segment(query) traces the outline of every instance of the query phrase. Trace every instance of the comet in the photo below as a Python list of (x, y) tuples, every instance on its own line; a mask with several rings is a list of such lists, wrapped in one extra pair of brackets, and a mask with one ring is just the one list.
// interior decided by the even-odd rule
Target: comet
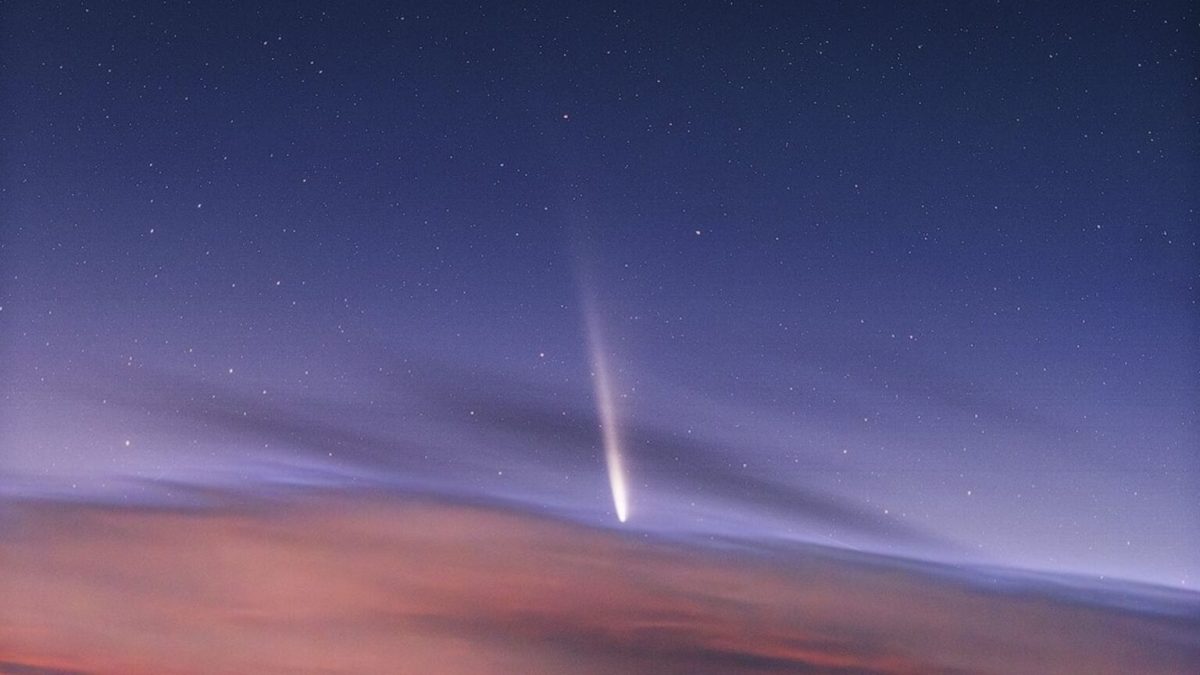
[(594, 397), (600, 421), (605, 460), (615, 511), (619, 522), (626, 523), (628, 516), (628, 490), (616, 410), (600, 321), (591, 299), (586, 298), (584, 311), (589, 354), (593, 373)]

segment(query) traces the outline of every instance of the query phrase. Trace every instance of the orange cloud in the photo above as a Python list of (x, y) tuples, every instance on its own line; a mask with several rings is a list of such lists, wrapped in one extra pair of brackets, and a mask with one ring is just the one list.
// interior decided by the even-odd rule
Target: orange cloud
[(0, 673), (24, 668), (105, 673), (482, 673), (628, 673), (831, 672), (895, 674), (980, 672), (1065, 673), (1185, 672), (1200, 662), (1196, 621), (1115, 611), (1033, 595), (987, 593), (885, 565), (853, 563), (816, 553), (781, 556), (695, 550), (496, 509), (421, 502), (329, 498), (280, 508), (232, 508), (203, 513), (68, 506), (23, 506), (16, 510), (0, 540)]

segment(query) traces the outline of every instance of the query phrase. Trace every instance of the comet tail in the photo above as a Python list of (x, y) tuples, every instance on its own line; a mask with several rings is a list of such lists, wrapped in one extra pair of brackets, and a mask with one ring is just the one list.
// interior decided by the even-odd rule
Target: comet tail
[(628, 490), (621, 449), (620, 435), (618, 430), (615, 404), (609, 377), (609, 370), (604, 350), (599, 320), (589, 305), (585, 312), (587, 334), (591, 363), (594, 374), (594, 394), (600, 419), (606, 466), (616, 513), (620, 522), (626, 522), (628, 515)]

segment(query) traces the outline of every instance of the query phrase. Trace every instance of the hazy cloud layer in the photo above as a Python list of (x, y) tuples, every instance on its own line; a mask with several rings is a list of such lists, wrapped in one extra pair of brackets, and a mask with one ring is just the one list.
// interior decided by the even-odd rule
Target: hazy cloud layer
[[(505, 462), (517, 462), (533, 470), (562, 469), (585, 475), (597, 474), (600, 431), (587, 391), (534, 386), (511, 377), (447, 367), (423, 367), (403, 379), (390, 378), (380, 395), (385, 402), (373, 409), (366, 406), (353, 410), (313, 397), (304, 398), (276, 393), (268, 397), (177, 375), (140, 369), (117, 377), (103, 374), (73, 390), (75, 396), (92, 403), (104, 401), (145, 413), (164, 426), (215, 438), (235, 437), (246, 453), (267, 445), (304, 451), (319, 459), (334, 458), (357, 465), (386, 481), (402, 476), (444, 485), (466, 468), (486, 469), (490, 457), (480, 449), (501, 447)], [(940, 544), (936, 537), (860, 503), (813, 486), (745, 470), (735, 459), (754, 448), (719, 443), (685, 433), (666, 420), (659, 424), (633, 418), (623, 420), (620, 436), (636, 481), (657, 490), (686, 492), (707, 500), (717, 500), (842, 532), (902, 543)], [(423, 460), (433, 451), (440, 459), (435, 465)], [(396, 423), (397, 410), (407, 413), (404, 423)]]

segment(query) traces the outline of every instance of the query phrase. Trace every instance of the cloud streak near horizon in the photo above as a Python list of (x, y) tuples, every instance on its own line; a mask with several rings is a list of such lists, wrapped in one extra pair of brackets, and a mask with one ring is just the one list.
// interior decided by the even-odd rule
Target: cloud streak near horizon
[[(342, 414), (337, 405), (312, 397), (262, 396), (177, 375), (140, 371), (117, 378), (98, 369), (87, 387), (74, 383), (66, 393), (84, 405), (114, 405), (147, 417), (163, 429), (193, 428), (209, 437), (249, 448), (283, 448), (306, 453), (312, 459), (355, 468), (354, 477), (374, 477), (368, 484), (426, 485), (426, 490), (458, 492), (461, 488), (451, 477), (486, 473), (521, 460), (525, 471), (549, 470), (584, 476), (596, 473), (597, 456), (604, 451), (601, 426), (593, 410), (575, 408), (566, 401), (588, 401), (587, 396), (564, 388), (539, 388), (503, 376), (436, 366), (409, 372), (403, 381), (386, 379), (391, 399), (371, 417), (354, 419)], [(918, 543), (935, 546), (936, 537), (835, 494), (737, 469), (735, 461), (745, 450), (636, 420), (626, 420), (621, 431), (631, 478), (651, 491), (689, 495), (691, 499), (724, 503), (735, 509), (760, 509), (790, 522), (815, 524), (849, 537), (864, 535), (878, 545)], [(380, 419), (406, 407), (426, 426), (422, 429), (380, 423)], [(538, 503), (525, 492), (508, 493), (480, 486), (477, 496), (496, 495)], [(480, 455), (480, 448), (505, 447), (504, 457)], [(602, 510), (596, 504), (582, 507), (585, 513)], [(819, 468), (809, 465), (814, 480), (819, 479)], [(428, 438), (442, 439), (438, 446), (429, 446)]]

